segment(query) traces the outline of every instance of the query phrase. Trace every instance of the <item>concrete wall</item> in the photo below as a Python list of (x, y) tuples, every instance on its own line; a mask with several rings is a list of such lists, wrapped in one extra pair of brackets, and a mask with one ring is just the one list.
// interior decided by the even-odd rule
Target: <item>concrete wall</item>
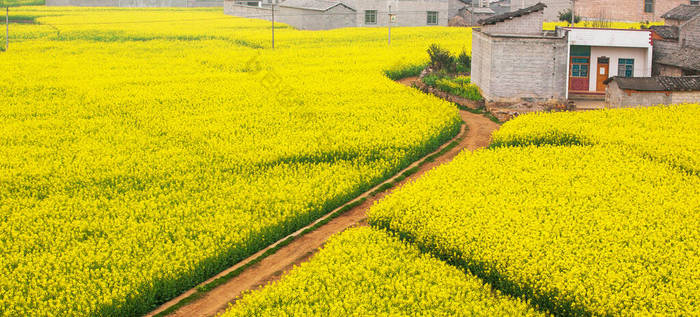
[(223, 6), (223, 1), (204, 1), (182, 0), (46, 0), (46, 6), (67, 6), (90, 7), (219, 7)]
[(564, 100), (566, 91), (567, 81), (566, 77), (568, 64), (566, 60), (567, 52), (567, 43), (565, 39), (557, 38), (531, 37), (508, 37), (492, 36), (475, 30), (473, 34), (472, 61), (472, 82), (479, 86), (486, 99), (493, 102), (511, 102), (526, 98), (541, 101), (553, 99)]
[(675, 93), (667, 92), (637, 92), (633, 91), (628, 94), (628, 93), (620, 89), (616, 82), (612, 81), (608, 86), (606, 90), (606, 102), (610, 108), (632, 107), (639, 106), (652, 106), (662, 104), (673, 104), (672, 95)]
[[(662, 21), (661, 16), (672, 9), (682, 4), (689, 4), (689, 0), (654, 0), (654, 13), (648, 13), (644, 12), (644, 0), (580, 0), (576, 2), (576, 13), (586, 19), (598, 19), (603, 18), (607, 20), (618, 21), (640, 22), (645, 21)], [(519, 0), (512, 0), (516, 2)]]
[(488, 99), (491, 94), (491, 88), (490, 86), (491, 80), (492, 43), (491, 38), (477, 29), (473, 29), (472, 34), (472, 47), (471, 82), (478, 86), (484, 96)]
[(662, 74), (662, 71), (667, 71), (669, 70), (664, 70), (664, 66), (655, 62), (664, 56), (677, 50), (680, 48), (679, 42), (675, 41), (661, 40), (655, 40), (653, 48), (653, 58), (652, 75), (656, 76), (660, 75), (667, 76)]
[(460, 9), (465, 7), (466, 5), (465, 3), (459, 0), (448, 0), (448, 10), (447, 15), (448, 13), (448, 19), (449, 19), (458, 15)]
[(684, 24), (680, 26), (679, 31), (679, 41), (682, 46), (689, 46), (693, 47), (700, 48), (700, 16), (696, 16), (696, 17), (688, 21)]
[[(541, 2), (547, 5), (544, 11), (544, 17), (545, 21), (558, 21), (558, 17), (559, 13), (571, 9), (571, 0), (511, 0), (511, 11), (513, 11), (534, 5)], [(577, 4), (582, 1), (578, 0)]]
[(700, 91), (693, 91), (689, 92), (673, 92), (671, 95), (671, 103), (673, 104), (684, 103), (700, 103)]
[(539, 35), (542, 33), (544, 17), (544, 11), (540, 11), (523, 16), (518, 17), (494, 24), (482, 26), (482, 31), (489, 34), (524, 34)]
[[(356, 25), (373, 27), (380, 26), (387, 26), (389, 21), (388, 10), (390, 4), (392, 7), (392, 12), (397, 16), (395, 26), (427, 26), (427, 11), (438, 11), (438, 25), (443, 26), (447, 26), (449, 17), (449, 0), (412, 0), (390, 1), (362, 0), (344, 0), (348, 5), (357, 11)], [(377, 10), (377, 24), (365, 24), (365, 10)]]
[(305, 30), (323, 30), (346, 27), (351, 27), (355, 26), (356, 12), (343, 6), (336, 6), (326, 11), (308, 10), (295, 8), (281, 7), (276, 11), (276, 19), (280, 22), (288, 24), (298, 29)]
[(665, 76), (678, 77), (683, 76), (683, 70), (680, 68), (672, 66), (664, 65), (657, 65), (657, 68), (658, 72), (655, 76)]

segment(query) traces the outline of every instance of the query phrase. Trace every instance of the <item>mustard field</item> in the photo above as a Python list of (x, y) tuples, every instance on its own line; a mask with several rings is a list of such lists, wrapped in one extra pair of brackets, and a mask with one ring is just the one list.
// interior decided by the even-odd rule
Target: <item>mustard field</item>
[(62, 316), (85, 315), (118, 316), (142, 314), (303, 226), (373, 186), (456, 135), (461, 123), (455, 106), (391, 81), (383, 72), (426, 62), (426, 48), (435, 41), (456, 52), (470, 45), (470, 33), (464, 29), (432, 28), (398, 28), (393, 31), (392, 47), (387, 47), (385, 29), (353, 29), (306, 33), (279, 25), (275, 51), (270, 48), (270, 23), (224, 16), (219, 9), (115, 9), (27, 7), (10, 9), (11, 14), (34, 19), (37, 24), (11, 24), (10, 50), (0, 55), (0, 315), (13, 316), (48, 315)]
[[(352, 310), (342, 304), (359, 300), (352, 308), (367, 309), (367, 314), (426, 315), (518, 316), (539, 313), (563, 316), (647, 316), (696, 315), (700, 313), (700, 179), (692, 167), (697, 158), (700, 129), (700, 105), (670, 106), (571, 113), (531, 114), (506, 122), (495, 135), (491, 148), (459, 155), (454, 161), (434, 169), (379, 201), (368, 211), (372, 229), (349, 230), (336, 236), (315, 257), (261, 290), (250, 292), (230, 307), (227, 316), (317, 314), (332, 311), (342, 314)], [(498, 301), (478, 291), (479, 282), (490, 288)], [(443, 275), (459, 268), (459, 277)], [(401, 250), (421, 250), (420, 257)], [(434, 300), (441, 297), (460, 300)]]
[(522, 301), (511, 298), (493, 290), (477, 278), (426, 254), (422, 254), (418, 248), (380, 230), (368, 228), (354, 228), (332, 237), (312, 261), (303, 263), (290, 274), (283, 276), (279, 284), (246, 295), (223, 316), (385, 316), (544, 316)]

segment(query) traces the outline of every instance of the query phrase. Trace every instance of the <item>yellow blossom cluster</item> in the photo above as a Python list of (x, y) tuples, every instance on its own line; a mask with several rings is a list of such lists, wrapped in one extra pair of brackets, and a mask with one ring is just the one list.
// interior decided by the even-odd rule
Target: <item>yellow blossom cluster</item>
[[(370, 223), (393, 232), (441, 258), (469, 270), (504, 293), (529, 299), (530, 303), (557, 315), (696, 315), (700, 313), (700, 229), (700, 178), (639, 155), (630, 154), (626, 149), (615, 144), (594, 145), (503, 147), (462, 154), (452, 162), (431, 171), (423, 178), (404, 187), (376, 205), (369, 211)], [(596, 113), (572, 113), (571, 122), (585, 121)], [(600, 118), (596, 127), (602, 130), (609, 124)], [(631, 131), (645, 123), (628, 122)], [(674, 108), (659, 108), (670, 113), (672, 123)], [(605, 111), (597, 114), (610, 117), (614, 112)], [(692, 133), (699, 133), (697, 125)], [(643, 133), (640, 138), (652, 136)]]
[(502, 146), (536, 144), (552, 144), (563, 145), (574, 144), (597, 145), (612, 145), (622, 147), (631, 153), (662, 161), (696, 175), (700, 173), (700, 104), (682, 104), (665, 106), (616, 109), (609, 109), (579, 113), (540, 113), (523, 116), (504, 124), (502, 128), (493, 135), (493, 146)]
[(435, 41), (457, 51), (470, 42), (468, 29), (431, 28), (396, 28), (391, 48), (386, 46), (384, 30), (354, 29), (304, 33), (280, 24), (276, 50), (269, 49), (269, 23), (223, 15), (220, 9), (13, 8), (13, 14), (34, 16), (38, 24), (11, 25), (10, 51), (0, 53), (0, 257), (0, 315), (17, 316), (49, 315), (62, 316), (90, 315), (120, 316), (142, 314), (356, 196), (457, 134), (461, 123), (455, 106), (386, 79), (383, 70), (426, 61), (426, 48)]
[(473, 276), (428, 255), (421, 253), (418, 248), (380, 230), (365, 227), (350, 229), (331, 238), (320, 252), (314, 255), (311, 261), (303, 263), (275, 282), (258, 291), (245, 294), (221, 317), (245, 316), (465, 316), (544, 316), (522, 301), (503, 295)]

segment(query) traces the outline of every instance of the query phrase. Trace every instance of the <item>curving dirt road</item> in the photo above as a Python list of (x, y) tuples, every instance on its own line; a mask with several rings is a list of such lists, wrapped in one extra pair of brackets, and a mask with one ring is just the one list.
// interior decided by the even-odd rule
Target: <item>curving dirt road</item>
[[(254, 289), (280, 278), (280, 276), (295, 266), (309, 259), (325, 242), (329, 237), (350, 227), (366, 224), (366, 212), (376, 201), (381, 199), (392, 191), (401, 187), (404, 183), (415, 180), (428, 170), (450, 161), (463, 150), (473, 150), (488, 146), (490, 142), (492, 132), (499, 128), (498, 124), (481, 115), (461, 110), (459, 114), (468, 127), (465, 135), (464, 127), (460, 135), (464, 137), (459, 144), (430, 162), (425, 162), (416, 173), (400, 182), (394, 188), (374, 196), (368, 195), (373, 189), (357, 198), (368, 197), (363, 203), (353, 208), (310, 233), (299, 237), (273, 254), (246, 269), (242, 273), (210, 291), (206, 293), (201, 297), (181, 307), (169, 316), (191, 317), (204, 316), (213, 316), (224, 311), (243, 292)], [(183, 299), (195, 293), (193, 289), (166, 303), (146, 316), (152, 316), (174, 305)], [(234, 270), (262, 254), (266, 250), (262, 250), (252, 256), (204, 283), (205, 284)], [(398, 82), (408, 86), (417, 78), (408, 78)], [(410, 168), (420, 163), (416, 162)]]

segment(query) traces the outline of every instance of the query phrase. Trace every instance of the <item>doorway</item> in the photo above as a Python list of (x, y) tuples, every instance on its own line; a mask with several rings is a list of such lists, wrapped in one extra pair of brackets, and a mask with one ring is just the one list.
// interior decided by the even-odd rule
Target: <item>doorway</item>
[(599, 57), (597, 60), (597, 65), (596, 92), (604, 92), (606, 88), (604, 81), (609, 78), (609, 57)]

